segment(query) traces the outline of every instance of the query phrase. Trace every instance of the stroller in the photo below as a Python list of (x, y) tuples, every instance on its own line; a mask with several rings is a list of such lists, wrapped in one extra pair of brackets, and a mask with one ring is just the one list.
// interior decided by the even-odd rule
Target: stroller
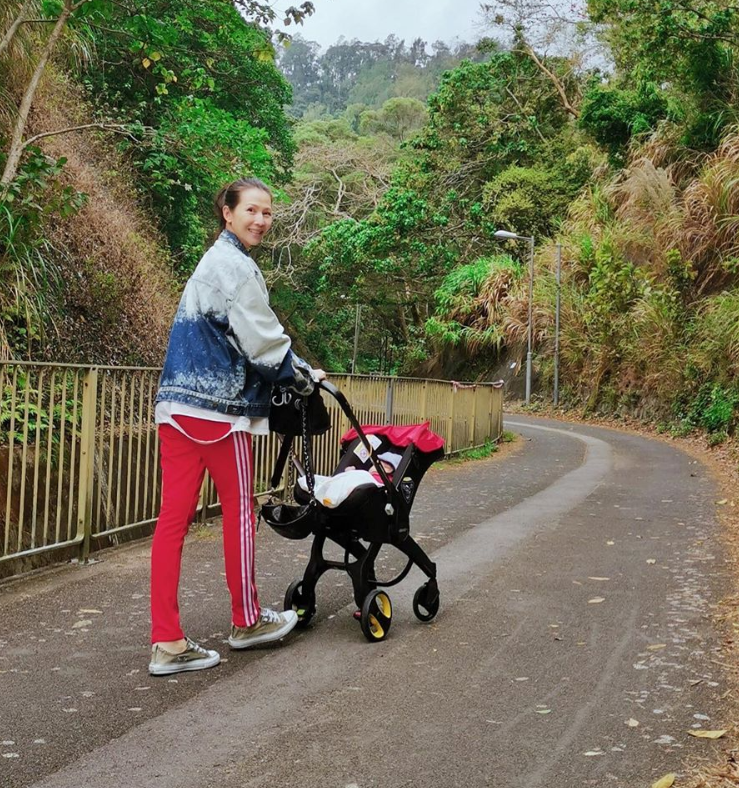
[[(303, 539), (314, 534), (310, 557), (302, 579), (293, 582), (285, 592), (284, 609), (294, 609), (298, 615), (298, 626), (306, 627), (316, 613), (316, 583), (328, 569), (346, 570), (352, 580), (354, 599), (359, 610), (355, 613), (365, 637), (372, 643), (386, 639), (392, 620), (392, 603), (383, 589), (401, 583), (415, 563), (430, 579), (418, 588), (413, 599), (414, 615), (423, 622), (432, 621), (439, 609), (439, 592), (436, 577), (436, 566), (410, 535), (409, 513), (421, 479), (432, 463), (443, 457), (443, 439), (431, 432), (427, 423), (408, 426), (360, 426), (346, 398), (334, 385), (324, 381), (319, 386), (335, 398), (353, 428), (341, 438), (342, 454), (333, 477), (314, 477), (312, 469), (310, 433), (303, 418), (302, 463), (293, 461), (302, 477), (294, 490), (295, 504), (272, 501), (261, 506), (261, 517), (280, 535), (289, 539)], [(374, 561), (385, 544), (392, 545), (408, 557), (407, 564), (397, 577), (388, 581), (377, 580)], [(280, 479), (295, 436), (286, 434), (272, 478), (272, 487)], [(327, 538), (344, 549), (344, 561), (327, 560), (322, 553)], [(331, 485), (341, 488), (340, 504), (332, 493), (325, 495)]]

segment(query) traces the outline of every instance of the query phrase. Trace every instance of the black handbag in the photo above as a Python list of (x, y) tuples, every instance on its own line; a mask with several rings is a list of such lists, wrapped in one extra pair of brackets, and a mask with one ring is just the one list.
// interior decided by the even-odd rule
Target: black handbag
[(271, 500), (261, 506), (260, 519), (264, 519), (271, 528), (286, 539), (303, 539), (312, 533), (318, 522), (316, 500), (312, 499), (307, 505), (295, 505)]
[(288, 436), (296, 436), (301, 435), (307, 430), (308, 435), (320, 435), (328, 431), (331, 426), (330, 414), (321, 396), (319, 388), (317, 384), (309, 396), (303, 396), (284, 386), (274, 385), (272, 393), (269, 420), (269, 427), (271, 431)]

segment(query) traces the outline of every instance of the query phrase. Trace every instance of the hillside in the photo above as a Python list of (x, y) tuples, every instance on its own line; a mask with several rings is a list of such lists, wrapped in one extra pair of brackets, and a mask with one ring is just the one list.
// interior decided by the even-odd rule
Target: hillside
[[(153, 365), (161, 364), (170, 323), (177, 304), (179, 286), (171, 271), (171, 258), (164, 239), (151, 219), (144, 198), (138, 191), (129, 165), (109, 140), (87, 132), (47, 138), (42, 143), (43, 153), (55, 159), (66, 158), (62, 183), (87, 196), (81, 210), (67, 218), (53, 217), (46, 226), (47, 245), (43, 254), (49, 270), (49, 288), (40, 297), (45, 335), (36, 352), (33, 344), (29, 347), (35, 359), (85, 363)], [(78, 89), (58, 74), (49, 73), (37, 97), (29, 131), (67, 127), (86, 123), (91, 114)]]

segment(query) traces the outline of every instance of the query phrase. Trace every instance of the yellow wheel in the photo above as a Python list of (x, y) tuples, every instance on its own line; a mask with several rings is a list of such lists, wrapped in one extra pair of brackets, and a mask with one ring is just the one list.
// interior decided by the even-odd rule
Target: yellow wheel
[(392, 606), (390, 598), (385, 592), (375, 588), (367, 595), (362, 606), (360, 622), (363, 633), (370, 642), (379, 642), (386, 638), (391, 625), (392, 617)]

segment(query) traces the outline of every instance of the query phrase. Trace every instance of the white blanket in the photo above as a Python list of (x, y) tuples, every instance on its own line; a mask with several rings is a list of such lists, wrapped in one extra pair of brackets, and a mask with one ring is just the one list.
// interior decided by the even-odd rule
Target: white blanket
[[(382, 486), (382, 482), (378, 480), (367, 471), (361, 470), (350, 470), (330, 477), (318, 475), (315, 476), (315, 488), (314, 493), (316, 498), (320, 503), (328, 508), (335, 508), (345, 501), (356, 488), (362, 485), (372, 484), (376, 486)], [(298, 484), (304, 491), (308, 492), (307, 481), (302, 475), (298, 480)]]

